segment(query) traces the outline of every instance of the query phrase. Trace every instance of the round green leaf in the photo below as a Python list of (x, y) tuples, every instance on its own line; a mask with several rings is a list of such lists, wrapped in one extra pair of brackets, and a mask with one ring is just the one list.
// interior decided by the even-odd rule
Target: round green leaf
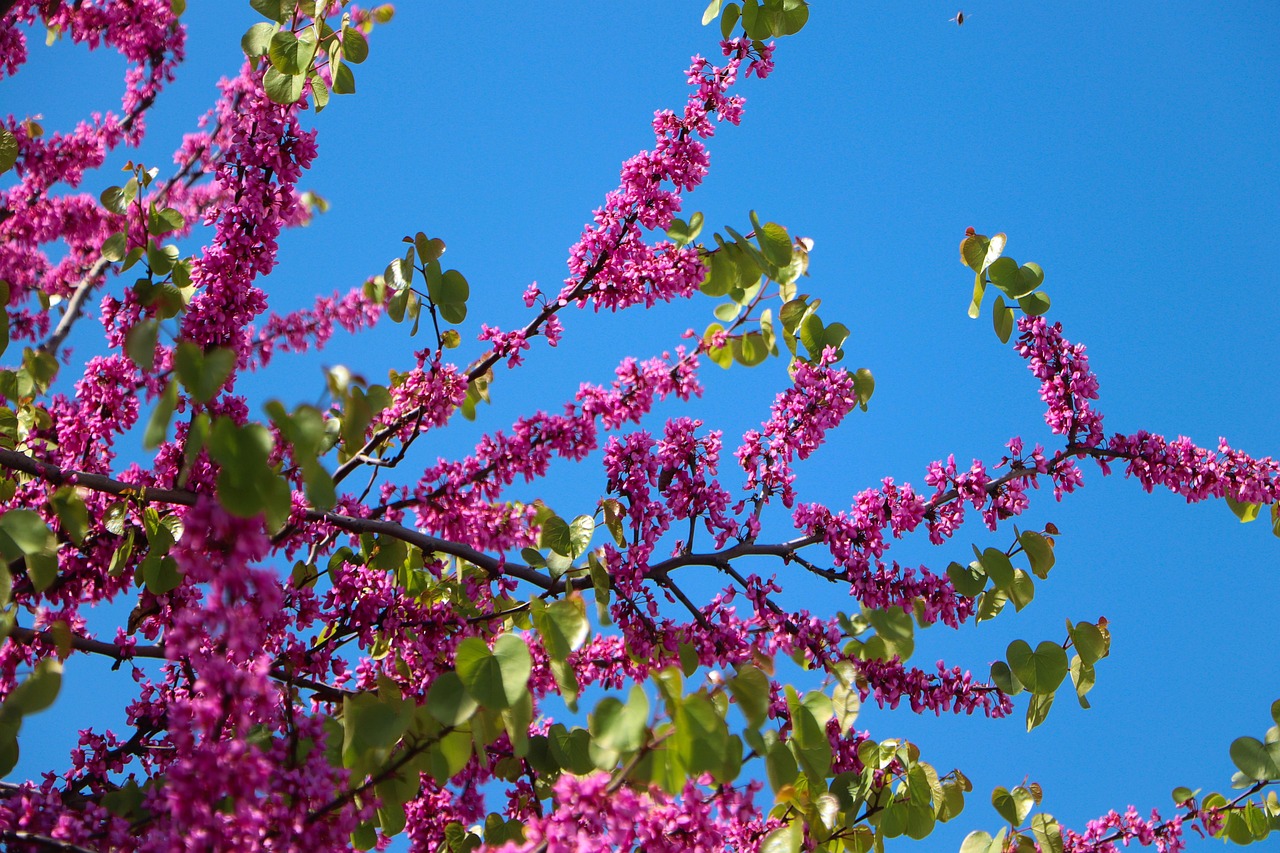
[(1280, 780), (1280, 743), (1265, 744), (1252, 737), (1241, 737), (1232, 742), (1230, 749), (1230, 756), (1234, 764), (1248, 778), (1259, 781)]
[(1030, 316), (1038, 316), (1042, 315), (1048, 311), (1050, 306), (1050, 299), (1044, 292), (1039, 291), (1023, 297), (1018, 300), (1020, 306), (1024, 312)]
[(6, 172), (15, 165), (19, 152), (18, 142), (16, 136), (6, 128), (0, 128), (0, 173)]
[(643, 690), (637, 685), (632, 688), (628, 701), (624, 703), (615, 697), (607, 697), (600, 702), (590, 717), (589, 727), (592, 738), (603, 748), (621, 753), (629, 753), (640, 749), (645, 743), (649, 713), (649, 702)]
[(354, 64), (360, 64), (368, 57), (369, 49), (364, 35), (358, 30), (348, 26), (343, 26), (341, 34), (341, 39), (344, 59)]
[(429, 713), (444, 726), (458, 726), (472, 717), (479, 705), (466, 691), (457, 672), (447, 671), (439, 675), (432, 683), (427, 693), (426, 706)]
[(1076, 650), (1083, 662), (1087, 665), (1091, 665), (1107, 655), (1106, 641), (1101, 631), (1096, 625), (1086, 622), (1081, 622), (1074, 626), (1071, 633)]
[(455, 661), (455, 668), (467, 692), (480, 703), (493, 710), (502, 710), (511, 706), (527, 691), (528, 680), (532, 670), (532, 659), (524, 640), (513, 634), (503, 634), (497, 640), (491, 653), (483, 639), (476, 637), (467, 638), (459, 644)]
[(52, 554), (56, 546), (56, 540), (41, 516), (32, 510), (20, 509), (12, 509), (0, 516), (0, 527), (15, 548), (8, 547), (8, 542), (0, 541), (0, 548), (8, 559), (12, 560), (22, 556), (36, 554)]
[(280, 73), (291, 77), (305, 74), (309, 67), (316, 51), (316, 43), (300, 39), (288, 30), (282, 30), (271, 37), (268, 47), (268, 56), (273, 67)]
[(994, 548), (987, 548), (982, 554), (980, 560), (982, 567), (997, 588), (1007, 591), (1012, 587), (1015, 578), (1014, 569), (1007, 555), (998, 549)]
[(1017, 695), (1025, 689), (1014, 675), (1005, 661), (994, 661), (991, 666), (991, 674), (992, 682), (1002, 691), (1011, 696)]
[(263, 82), (264, 88), (271, 101), (283, 105), (290, 105), (296, 102), (301, 98), (305, 82), (307, 78), (305, 72), (294, 74), (285, 73), (273, 66), (266, 71)]
[(1067, 656), (1061, 645), (1050, 641), (1042, 641), (1033, 652), (1029, 644), (1022, 640), (1015, 640), (1008, 646), (1007, 657), (1010, 669), (1027, 690), (1037, 694), (1050, 694), (1058, 687), (1066, 676), (1069, 668)]
[(266, 22), (261, 22), (251, 26), (241, 39), (241, 47), (247, 57), (252, 58), (263, 56), (268, 54), (273, 37), (278, 29), (278, 25)]
[(23, 716), (44, 710), (51, 706), (59, 693), (62, 681), (62, 663), (55, 658), (45, 658), (36, 664), (31, 674), (9, 694), (3, 705), (3, 715), (15, 714)]
[(972, 598), (978, 595), (986, 586), (987, 576), (980, 563), (973, 561), (966, 567), (957, 562), (953, 562), (948, 566), (947, 574), (957, 592), (962, 595)]

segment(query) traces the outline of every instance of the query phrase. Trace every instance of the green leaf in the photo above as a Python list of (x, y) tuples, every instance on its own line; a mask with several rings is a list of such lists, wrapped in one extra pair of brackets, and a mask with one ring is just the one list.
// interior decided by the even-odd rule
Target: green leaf
[(989, 238), (984, 235), (967, 235), (960, 245), (961, 262), (967, 266), (980, 276), (1001, 256), (1007, 241), (1007, 236), (1001, 232)]
[(126, 188), (118, 186), (110, 186), (100, 194), (100, 201), (105, 209), (118, 215), (123, 215), (127, 210), (128, 205), (136, 195), (136, 189), (132, 192), (127, 192)]
[(1007, 592), (1011, 589), (1015, 579), (1014, 568), (1007, 555), (998, 549), (994, 548), (989, 548), (982, 552), (980, 559), (981, 566), (996, 587)]
[(1085, 664), (1079, 655), (1074, 655), (1071, 662), (1070, 673), (1076, 692), (1079, 704), (1085, 709), (1091, 708), (1086, 695), (1093, 687), (1095, 683), (1095, 671), (1092, 665)]
[(1064, 853), (1064, 843), (1058, 823), (1051, 815), (1042, 813), (1031, 817), (1031, 827), (1040, 847), (1041, 853)]
[(183, 576), (174, 558), (165, 554), (160, 553), (153, 547), (151, 551), (139, 566), (139, 572), (146, 590), (154, 595), (163, 595), (181, 586)]
[(1002, 787), (997, 787), (992, 793), (992, 803), (997, 812), (1009, 823), (1014, 826), (1020, 826), (1024, 821), (1034, 805), (1034, 799), (1030, 790), (1020, 786), (1015, 788), (1012, 792)]
[(532, 671), (532, 659), (527, 646), (521, 638), (513, 634), (503, 634), (496, 639), (492, 653), (482, 638), (468, 637), (460, 643), (456, 654), (455, 667), (459, 677), (470, 695), (487, 708), (500, 711), (511, 706), (527, 692), (528, 679)]
[(991, 664), (991, 674), (992, 682), (1001, 690), (1008, 695), (1013, 696), (1023, 692), (1024, 688), (1005, 661), (997, 660)]
[(650, 709), (648, 699), (640, 685), (633, 685), (626, 704), (615, 697), (606, 697), (597, 705), (595, 711), (590, 715), (589, 728), (592, 737), (601, 747), (621, 753), (632, 753), (644, 745), (647, 735)]
[(597, 609), (597, 618), (602, 625), (610, 625), (609, 606), (611, 584), (607, 568), (597, 556), (597, 552), (593, 551), (588, 553), (588, 563), (593, 589), (593, 593)]
[(562, 518), (558, 516), (552, 516), (542, 523), (539, 539), (540, 546), (548, 548), (557, 553), (571, 557), (576, 555), (572, 553), (573, 549), (572, 532), (568, 523)]
[[(165, 207), (157, 210), (153, 202), (148, 217), (148, 231), (152, 236), (159, 237), (180, 229), (185, 225), (185, 220), (179, 211), (170, 207)], [(164, 249), (165, 254), (169, 259), (169, 266), (171, 270), (178, 257), (177, 247), (169, 246)]]
[(1101, 631), (1096, 625), (1086, 622), (1080, 622), (1073, 626), (1070, 632), (1073, 643), (1084, 664), (1091, 665), (1107, 655), (1107, 642)]
[(799, 853), (803, 840), (803, 823), (799, 820), (794, 818), (788, 822), (770, 831), (763, 839), (759, 847), (759, 853)]
[(1230, 747), (1230, 757), (1237, 768), (1249, 779), (1259, 781), (1280, 780), (1280, 742), (1265, 744), (1252, 737), (1240, 737), (1233, 741)]
[(124, 232), (116, 232), (108, 237), (104, 242), (101, 250), (101, 254), (104, 259), (110, 262), (119, 262), (124, 260), (126, 253), (126, 236)]
[(340, 64), (333, 73), (332, 90), (334, 94), (354, 94), (356, 89), (353, 72), (346, 64)]
[(775, 36), (787, 36), (797, 34), (807, 22), (809, 15), (808, 6), (806, 0), (781, 0), (780, 4), (775, 2), (769, 12), (770, 29)]
[(1013, 582), (1008, 591), (1009, 597), (1018, 612), (1027, 606), (1034, 598), (1034, 584), (1029, 574), (1020, 569), (1015, 569)]
[(1224, 498), (1231, 510), (1242, 523), (1248, 523), (1257, 519), (1262, 504), (1245, 502), (1238, 502), (1228, 495)]
[(458, 726), (469, 720), (478, 708), (478, 704), (466, 691), (457, 673), (452, 671), (446, 671), (436, 677), (429, 688), (426, 699), (426, 708), (431, 715), (444, 726)]
[[(316, 46), (314, 42), (299, 39), (291, 31), (283, 30), (273, 35), (268, 45), (268, 55), (273, 68), (283, 75), (291, 77), (304, 76), (308, 70), (315, 54)], [(269, 79), (264, 81), (270, 95)]]
[(550, 754), (559, 766), (570, 773), (581, 775), (591, 772), (594, 768), (589, 755), (590, 735), (588, 731), (581, 728), (567, 729), (561, 724), (556, 724), (551, 727), (548, 736)]
[(768, 715), (770, 690), (768, 678), (763, 671), (752, 664), (739, 664), (736, 674), (727, 682), (730, 692), (750, 727), (757, 728), (764, 723)]
[(768, 357), (769, 353), (762, 336), (757, 332), (752, 332), (732, 340), (732, 350), (734, 359), (745, 366), (754, 367), (764, 362)]
[(761, 224), (755, 211), (750, 211), (750, 217), (761, 252), (768, 261), (776, 266), (783, 267), (790, 263), (792, 255), (792, 240), (784, 227), (772, 222)]
[(149, 419), (144, 431), (143, 442), (144, 449), (155, 450), (166, 438), (168, 425), (176, 406), (178, 389), (175, 380), (170, 380), (165, 389), (159, 397), (156, 408)]
[(720, 21), (722, 36), (725, 40), (729, 40), (741, 15), (741, 7), (736, 3), (729, 3), (724, 5)]
[(962, 842), (959, 853), (1000, 853), (1003, 849), (1003, 837), (1006, 831), (1002, 829), (997, 837), (999, 841), (994, 840), (990, 834), (984, 831), (976, 830), (968, 834)]
[(58, 489), (51, 498), (51, 504), (57, 515), (63, 532), (77, 545), (81, 545), (89, 529), (89, 519), (86, 505), (73, 486), (65, 486)]
[(1050, 299), (1043, 291), (1039, 291), (1024, 297), (1018, 300), (1020, 306), (1024, 312), (1030, 316), (1038, 316), (1042, 315), (1048, 311), (1050, 307)]
[(219, 347), (204, 352), (192, 341), (182, 341), (177, 346), (174, 357), (174, 367), (179, 380), (196, 403), (208, 403), (225, 384), (236, 364), (236, 356), (233, 350)]
[(1055, 693), (1038, 693), (1032, 695), (1028, 704), (1026, 720), (1026, 730), (1029, 732), (1044, 722), (1048, 714), (1055, 697)]
[(720, 13), (722, 0), (712, 0), (704, 11), (701, 24), (704, 26), (714, 20)]
[(776, 795), (783, 787), (793, 784), (799, 773), (799, 768), (795, 756), (785, 743), (773, 741), (769, 746), (765, 761), (766, 767), (766, 774), (772, 789)]
[(21, 683), (11, 691), (0, 710), (0, 715), (8, 719), (12, 714), (20, 717), (43, 711), (52, 705), (60, 692), (62, 681), (62, 663), (56, 658), (51, 657), (43, 659), (36, 664), (31, 674)]
[(444, 272), (440, 279), (438, 287), (432, 290), (432, 299), (438, 304), (463, 304), (468, 300), (470, 292), (468, 283), (462, 273), (453, 269)]
[(982, 592), (986, 585), (987, 575), (980, 562), (975, 561), (966, 566), (954, 561), (947, 567), (947, 574), (957, 592), (962, 595), (972, 598)]
[(19, 146), (16, 136), (6, 128), (0, 128), (0, 174), (9, 171), (16, 163), (19, 152)]
[(146, 372), (154, 367), (155, 349), (158, 341), (159, 329), (159, 322), (154, 319), (143, 319), (131, 327), (126, 337), (125, 350), (131, 360), (140, 368)]
[(1026, 282), (1021, 270), (1013, 259), (1009, 257), (1000, 257), (991, 264), (988, 271), (991, 282), (998, 288), (1011, 298), (1015, 300), (1028, 295), (1035, 290), (1035, 286), (1027, 287)]
[(373, 692), (345, 696), (343, 702), (343, 726), (345, 734), (342, 755), (344, 767), (355, 769), (370, 769), (385, 762), (392, 749), (406, 731), (410, 719), (394, 701), (388, 701)]
[(250, 5), (253, 9), (269, 19), (282, 24), (292, 16), (297, 5), (296, 0), (250, 0)]
[(623, 523), (625, 516), (625, 511), (621, 503), (615, 499), (604, 499), (601, 504), (606, 527), (620, 549), (626, 547), (625, 529)]
[(1066, 654), (1061, 645), (1047, 640), (1040, 643), (1034, 651), (1024, 640), (1016, 640), (1009, 644), (1007, 651), (1007, 658), (1011, 671), (1028, 690), (1037, 694), (1051, 694), (1064, 681), (1069, 669)]
[(267, 55), (269, 51), (272, 40), (278, 29), (278, 25), (265, 22), (259, 22), (250, 27), (241, 40), (241, 46), (244, 53), (251, 59)]
[(1012, 309), (1005, 304), (1003, 297), (997, 296), (992, 317), (995, 332), (1001, 343), (1008, 343), (1013, 329), (1014, 319)]
[(369, 53), (368, 43), (364, 35), (357, 29), (344, 25), (341, 32), (341, 38), (344, 60), (356, 64), (364, 62)]
[(547, 653), (552, 660), (566, 660), (569, 654), (581, 647), (589, 635), (590, 629), (585, 614), (585, 604), (581, 597), (576, 596), (558, 600), (548, 605), (542, 603), (540, 599), (534, 599), (540, 606), (535, 605), (533, 612), (533, 624), (542, 638)]
[(797, 336), (804, 345), (809, 354), (810, 360), (816, 360), (822, 353), (826, 343), (824, 324), (816, 312), (810, 311), (801, 322), (798, 328)]
[(975, 277), (975, 282), (970, 305), (968, 311), (968, 316), (975, 319), (980, 315), (980, 308), (985, 292), (985, 281), (982, 273), (978, 273)]
[(594, 533), (595, 523), (592, 516), (583, 514), (575, 517), (569, 525), (569, 535), (570, 553), (565, 555), (575, 559), (588, 551)]
[(1045, 537), (1039, 533), (1032, 531), (1023, 531), (1019, 536), (1019, 541), (1029, 560), (1032, 571), (1039, 578), (1046, 579), (1055, 562), (1055, 557), (1052, 543)]
[(305, 72), (294, 74), (285, 73), (273, 66), (266, 71), (263, 82), (264, 89), (270, 100), (280, 105), (290, 105), (295, 103), (301, 98), (307, 77)]
[(854, 373), (855, 394), (857, 395), (860, 407), (863, 411), (867, 411), (867, 405), (875, 390), (875, 381), (871, 371), (865, 368), (860, 368)]
[(696, 693), (687, 697), (677, 708), (674, 720), (675, 729), (674, 750), (684, 768), (693, 776), (706, 772), (722, 783), (729, 781), (729, 761), (727, 757), (729, 740), (728, 728), (723, 717), (718, 711), (714, 703), (703, 693)]
[(736, 266), (732, 259), (728, 257), (727, 248), (723, 248), (711, 255), (707, 267), (707, 274), (699, 289), (706, 295), (714, 297), (726, 296), (737, 285), (737, 275)]
[(56, 541), (51, 531), (38, 513), (25, 509), (11, 509), (0, 516), (0, 530), (6, 535), (0, 538), (0, 550), (6, 559), (10, 561), (26, 555), (55, 553)]

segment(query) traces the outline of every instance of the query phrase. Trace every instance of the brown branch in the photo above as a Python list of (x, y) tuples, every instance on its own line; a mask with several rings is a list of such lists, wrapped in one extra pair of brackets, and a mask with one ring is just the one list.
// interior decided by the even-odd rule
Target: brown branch
[[(78, 651), (105, 656), (120, 661), (136, 658), (163, 660), (169, 659), (163, 645), (136, 646), (132, 651), (127, 652), (115, 644), (72, 634), (71, 647)], [(339, 701), (345, 696), (354, 694), (350, 691), (320, 682), (293, 676), (285, 668), (277, 666), (269, 670), (270, 677), (277, 681), (312, 691), (324, 701)], [(56, 643), (56, 639), (51, 631), (42, 631), (21, 627), (12, 627), (7, 638), (19, 643), (30, 644), (38, 640)]]
[[(351, 533), (378, 533), (417, 546), (426, 553), (441, 552), (470, 562), (493, 576), (508, 575), (547, 590), (557, 587), (558, 582), (526, 565), (505, 563), (470, 546), (419, 532), (393, 522), (347, 516), (338, 513), (306, 510), (306, 520), (328, 524)], [(196, 505), (199, 494), (186, 490), (136, 486), (101, 475), (64, 469), (16, 451), (0, 448), (0, 467), (22, 472), (56, 485), (76, 485), (107, 494), (135, 498), (140, 501), (187, 506)]]

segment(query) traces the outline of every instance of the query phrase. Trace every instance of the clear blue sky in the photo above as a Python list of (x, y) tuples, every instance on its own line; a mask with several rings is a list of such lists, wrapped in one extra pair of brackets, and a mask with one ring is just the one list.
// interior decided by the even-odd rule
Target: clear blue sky
[[(745, 84), (746, 118), (712, 140), (712, 173), (685, 208), (745, 231), (749, 208), (816, 241), (807, 288), (852, 329), (848, 361), (876, 372), (877, 395), (801, 473), (802, 495), (838, 506), (885, 475), (920, 484), (926, 462), (951, 454), (995, 462), (1010, 435), (1048, 441), (1034, 382), (1012, 350), (965, 314), (971, 279), (955, 256), (965, 226), (1009, 233), (1009, 255), (1043, 265), (1054, 318), (1089, 347), (1109, 431), (1147, 429), (1214, 445), (1220, 434), (1256, 456), (1280, 452), (1280, 311), (1275, 260), (1280, 243), (1280, 7), (1272, 2), (1132, 4), (975, 2), (957, 28), (954, 4), (816, 2), (806, 31), (779, 44), (775, 76)], [(641, 3), (402, 3), (392, 24), (377, 31), (354, 97), (336, 99), (320, 118), (320, 161), (304, 184), (330, 199), (333, 211), (285, 240), (282, 265), (266, 285), (275, 310), (286, 311), (378, 272), (419, 229), (448, 241), (448, 261), (471, 279), (470, 329), (522, 322), (519, 294), (531, 279), (554, 291), (565, 274), (566, 250), (616, 179), (619, 162), (652, 141), (648, 124), (654, 109), (680, 107), (689, 55), (714, 53), (718, 34), (698, 26), (701, 0)], [(927, 667), (940, 656), (984, 674), (1012, 638), (1061, 640), (1064, 620), (1109, 618), (1115, 639), (1086, 713), (1063, 693), (1046, 725), (1027, 736), (1019, 713), (1005, 722), (866, 711), (858, 727), (912, 739), (941, 771), (959, 765), (977, 785), (964, 815), (926, 846), (953, 850), (968, 829), (999, 826), (987, 798), (992, 786), (1040, 781), (1048, 810), (1073, 827), (1111, 808), (1170, 809), (1174, 785), (1226, 790), (1232, 770), (1226, 748), (1237, 735), (1262, 736), (1280, 683), (1275, 644), (1280, 543), (1262, 523), (1242, 527), (1223, 504), (1191, 505), (1086, 467), (1086, 489), (1060, 505), (1038, 492), (1024, 527), (1052, 521), (1061, 529), (1057, 566), (1027, 611), (954, 634), (939, 627), (921, 635), (916, 662)], [(559, 351), (537, 346), (521, 375), (498, 379), (484, 428), (500, 428), (524, 411), (558, 408), (582, 380), (606, 381), (619, 358), (674, 347), (686, 327), (705, 328), (714, 302), (702, 300), (617, 316), (570, 313)], [(239, 63), (239, 35), (257, 19), (247, 4), (191, 0), (190, 61), (153, 116), (143, 159), (160, 166), (212, 98), (214, 81)], [(68, 129), (90, 109), (116, 108), (119, 88), (116, 59), (34, 39), (30, 66), (2, 87), (4, 112), (44, 114), (47, 130)], [(281, 358), (253, 391), (297, 402), (319, 398), (321, 364), (345, 363), (375, 379), (410, 361), (415, 342), (390, 325), (303, 361)], [(72, 660), (62, 701), (24, 731), (22, 772), (62, 766), (75, 729), (107, 719), (108, 691), (94, 667)], [(778, 360), (751, 371), (706, 369), (707, 396), (684, 410), (726, 430), (726, 445), (762, 418), (786, 374)], [(559, 466), (541, 495), (564, 514), (589, 511), (604, 486), (598, 465)], [(897, 560), (939, 568), (979, 547), (1008, 542), (969, 526), (950, 545), (931, 549), (921, 536), (896, 548)], [(419, 461), (470, 447), (474, 427), (448, 428)], [(830, 600), (829, 588), (805, 585), (782, 569), (793, 602)], [(94, 193), (118, 178), (111, 170), (89, 181)]]

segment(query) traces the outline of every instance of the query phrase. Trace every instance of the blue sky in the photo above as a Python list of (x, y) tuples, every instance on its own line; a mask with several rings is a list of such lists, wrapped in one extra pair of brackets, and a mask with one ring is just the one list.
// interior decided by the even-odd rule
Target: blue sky
[[(823, 316), (849, 325), (848, 363), (873, 369), (878, 387), (869, 412), (855, 414), (800, 474), (801, 495), (839, 507), (885, 475), (920, 484), (927, 462), (950, 455), (995, 463), (1010, 435), (1049, 442), (1034, 382), (1010, 347), (965, 314), (971, 279), (955, 255), (965, 227), (1009, 233), (1009, 255), (1044, 266), (1053, 319), (1089, 348), (1109, 432), (1146, 429), (1214, 444), (1220, 434), (1255, 456), (1279, 453), (1280, 303), (1275, 262), (1280, 240), (1280, 6), (1242, 1), (1217, 10), (1194, 5), (975, 3), (957, 28), (953, 4), (814, 3), (808, 28), (779, 45), (774, 77), (747, 81), (743, 126), (722, 128), (711, 144), (712, 174), (685, 206), (705, 213), (709, 227), (747, 229), (748, 209), (816, 241), (806, 289), (824, 299)], [(714, 55), (718, 34), (699, 26), (699, 1), (652, 0), (644, 4), (401, 4), (394, 21), (374, 34), (369, 62), (357, 69), (357, 96), (335, 99), (319, 118), (320, 161), (304, 183), (331, 201), (332, 211), (284, 240), (281, 266), (266, 284), (275, 311), (357, 285), (400, 251), (400, 236), (422, 230), (449, 243), (448, 262), (469, 277), (473, 295), (464, 338), (483, 322), (511, 329), (527, 315), (517, 297), (531, 279), (553, 291), (564, 276), (567, 248), (616, 180), (620, 161), (650, 144), (652, 111), (681, 106), (689, 55)], [(1109, 618), (1114, 640), (1087, 713), (1062, 694), (1046, 725), (1026, 735), (1020, 713), (1003, 722), (865, 710), (858, 727), (915, 741), (941, 771), (959, 765), (977, 786), (964, 815), (928, 846), (952, 849), (969, 829), (999, 826), (986, 800), (992, 786), (1040, 781), (1047, 810), (1074, 827), (1111, 808), (1170, 809), (1174, 785), (1226, 790), (1232, 770), (1226, 748), (1240, 734), (1261, 737), (1280, 687), (1274, 608), (1280, 545), (1263, 523), (1242, 527), (1223, 504), (1195, 505), (1086, 468), (1086, 489), (1061, 504), (1038, 492), (1022, 527), (1059, 526), (1058, 565), (1027, 611), (955, 633), (937, 627), (921, 635), (915, 662), (926, 667), (939, 656), (983, 674), (1012, 639), (1061, 639), (1063, 620)], [(481, 427), (495, 429), (536, 408), (557, 409), (584, 380), (607, 382), (618, 359), (673, 348), (686, 328), (705, 328), (715, 303), (705, 299), (615, 316), (570, 312), (560, 348), (535, 347), (522, 373), (498, 379)], [(215, 79), (237, 68), (240, 34), (257, 19), (247, 4), (191, 0), (189, 60), (153, 115), (141, 159), (160, 166), (212, 99)], [(68, 129), (88, 111), (118, 105), (118, 61), (63, 44), (47, 49), (34, 37), (30, 66), (2, 87), (4, 112), (44, 114), (47, 130)], [(322, 365), (342, 362), (376, 380), (422, 345), (388, 324), (309, 359), (280, 358), (249, 390), (292, 403), (319, 399)], [(725, 431), (726, 444), (763, 419), (786, 371), (776, 360), (754, 370), (705, 368), (703, 399), (662, 414), (690, 413)], [(72, 660), (63, 701), (24, 731), (22, 772), (61, 765), (75, 729), (109, 718), (98, 668)], [(540, 494), (564, 515), (590, 511), (604, 486), (598, 463), (557, 467)], [(1005, 545), (1009, 534), (970, 527), (941, 549), (918, 537), (896, 547), (899, 561), (941, 568), (978, 546)], [(473, 445), (476, 427), (461, 425), (420, 449), (420, 466)], [(779, 576), (797, 607), (832, 600), (832, 591), (782, 571)], [(85, 185), (96, 192), (119, 178), (107, 169)], [(71, 343), (89, 349), (84, 328)]]

